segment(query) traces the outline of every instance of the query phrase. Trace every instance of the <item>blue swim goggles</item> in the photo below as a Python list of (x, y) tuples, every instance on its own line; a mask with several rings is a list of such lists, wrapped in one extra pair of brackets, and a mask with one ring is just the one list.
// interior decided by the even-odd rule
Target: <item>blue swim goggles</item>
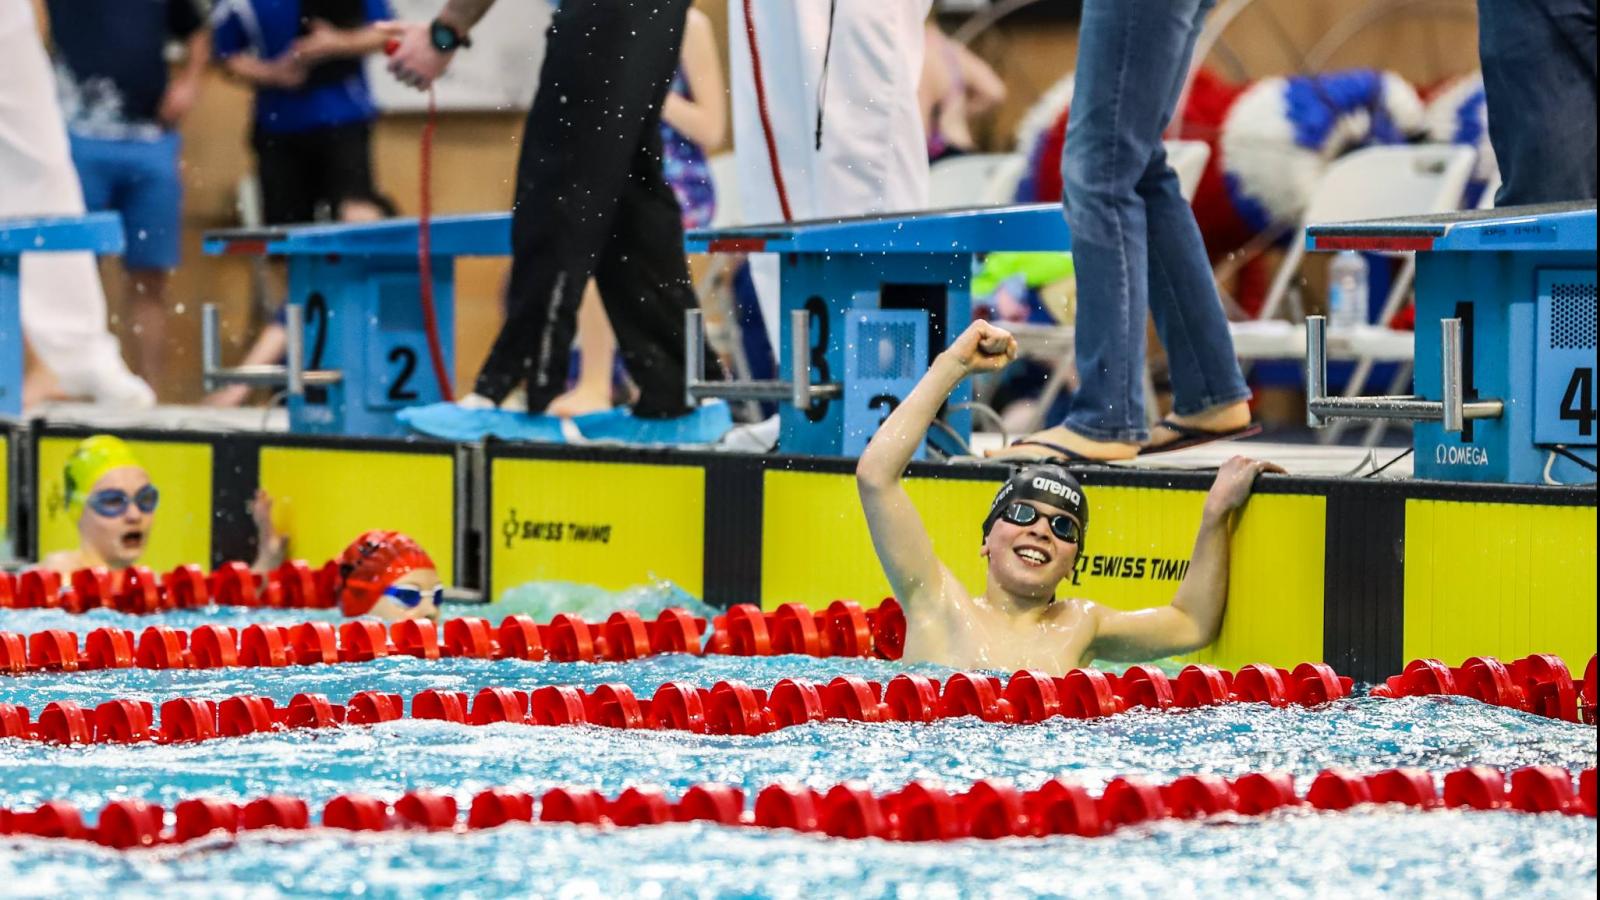
[(415, 609), (426, 599), (431, 599), (437, 609), (442, 602), (443, 594), (443, 586), (436, 586), (427, 590), (405, 585), (391, 585), (384, 590), (383, 595), (392, 599), (401, 605), (409, 609)]
[(156, 510), (159, 500), (159, 492), (154, 485), (147, 484), (130, 496), (127, 492), (120, 489), (106, 489), (90, 494), (85, 504), (98, 515), (108, 518), (122, 517), (131, 503), (147, 516)]

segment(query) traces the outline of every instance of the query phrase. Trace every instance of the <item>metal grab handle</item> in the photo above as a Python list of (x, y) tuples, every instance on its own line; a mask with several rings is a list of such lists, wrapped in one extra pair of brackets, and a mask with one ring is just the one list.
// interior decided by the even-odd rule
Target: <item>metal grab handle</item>
[(1325, 399), (1327, 391), (1326, 318), (1320, 315), (1307, 316), (1305, 321), (1307, 348), (1306, 352), (1307, 426), (1314, 428), (1326, 427), (1326, 420), (1316, 412), (1316, 401)]
[(1504, 403), (1497, 399), (1465, 402), (1463, 383), (1463, 328), (1460, 318), (1441, 319), (1442, 400), (1432, 401), (1413, 395), (1350, 397), (1327, 397), (1326, 319), (1322, 316), (1308, 316), (1306, 320), (1306, 343), (1307, 425), (1314, 428), (1325, 427), (1328, 419), (1386, 419), (1431, 422), (1441, 422), (1446, 432), (1460, 433), (1468, 419), (1498, 418), (1504, 413)]
[(804, 310), (791, 311), (790, 359), (794, 377), (789, 380), (706, 381), (701, 377), (704, 370), (704, 336), (703, 313), (698, 309), (685, 310), (685, 401), (692, 406), (702, 399), (755, 400), (789, 401), (799, 410), (808, 410), (816, 400), (841, 397), (844, 386), (835, 383), (810, 384), (809, 314)]
[(1442, 371), (1441, 376), (1442, 426), (1445, 432), (1456, 433), (1463, 431), (1465, 416), (1463, 382), (1464, 377), (1462, 352), (1463, 332), (1462, 321), (1458, 318), (1441, 319), (1441, 357)]
[(791, 326), (790, 355), (791, 363), (790, 403), (799, 410), (806, 411), (811, 408), (810, 379), (809, 313), (803, 309), (797, 309), (790, 312)]
[(234, 384), (268, 387), (284, 387), (290, 396), (303, 397), (306, 386), (327, 386), (341, 382), (343, 373), (336, 370), (305, 370), (303, 360), (304, 338), (304, 308), (293, 303), (286, 307), (286, 363), (282, 365), (253, 365), (222, 368), (221, 363), (219, 312), (215, 303), (205, 303), (202, 309), (202, 379), (204, 390), (211, 391), (222, 385)]

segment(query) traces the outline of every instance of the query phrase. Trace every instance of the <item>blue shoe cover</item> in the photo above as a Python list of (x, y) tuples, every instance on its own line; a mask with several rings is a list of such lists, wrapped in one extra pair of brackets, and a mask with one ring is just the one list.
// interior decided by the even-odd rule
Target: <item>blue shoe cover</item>
[(626, 407), (576, 417), (573, 421), (585, 438), (592, 441), (618, 441), (631, 444), (680, 445), (703, 445), (715, 443), (732, 428), (731, 410), (724, 401), (710, 401), (681, 417), (660, 419), (635, 417)]
[(412, 429), (425, 435), (457, 441), (476, 441), (491, 436), (504, 440), (555, 443), (565, 443), (559, 417), (496, 409), (469, 409), (452, 402), (442, 402), (423, 406), (409, 407), (396, 412), (397, 418)]

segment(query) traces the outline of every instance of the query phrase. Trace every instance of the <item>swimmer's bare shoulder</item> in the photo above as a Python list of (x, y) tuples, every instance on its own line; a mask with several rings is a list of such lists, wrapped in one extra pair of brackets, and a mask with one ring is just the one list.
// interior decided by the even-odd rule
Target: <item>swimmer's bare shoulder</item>
[(1062, 670), (1089, 665), (1093, 659), (1092, 649), (1098, 630), (1098, 613), (1103, 608), (1089, 599), (1078, 597), (1068, 597), (1052, 603), (1046, 615), (1046, 624), (1058, 632), (1064, 665)]
[(963, 620), (970, 618), (971, 595), (942, 562), (937, 562), (938, 576), (922, 587), (897, 598), (901, 601), (907, 620), (906, 644), (903, 659), (907, 662), (927, 662), (947, 659), (957, 638), (957, 631), (964, 629)]
[(39, 561), (38, 568), (48, 570), (67, 575), (80, 569), (89, 567), (80, 549), (68, 549), (59, 551), (49, 554)]

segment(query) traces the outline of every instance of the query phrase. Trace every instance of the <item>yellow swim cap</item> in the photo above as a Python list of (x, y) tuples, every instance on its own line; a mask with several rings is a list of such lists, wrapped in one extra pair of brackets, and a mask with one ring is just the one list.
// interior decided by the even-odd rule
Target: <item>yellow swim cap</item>
[(125, 467), (139, 467), (140, 463), (126, 443), (117, 437), (109, 435), (94, 435), (80, 442), (64, 465), (64, 491), (67, 510), (74, 519), (80, 516), (85, 502), (94, 484), (110, 470)]

